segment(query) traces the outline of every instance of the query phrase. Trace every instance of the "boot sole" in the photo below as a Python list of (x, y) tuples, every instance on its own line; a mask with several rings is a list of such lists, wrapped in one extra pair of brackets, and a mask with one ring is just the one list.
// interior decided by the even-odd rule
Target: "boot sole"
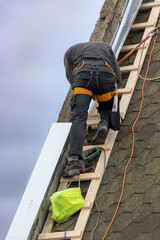
[(92, 141), (92, 144), (96, 145), (97, 144), (103, 144), (105, 140), (108, 133), (109, 132), (105, 129), (103, 129), (99, 130), (99, 131), (95, 137)]

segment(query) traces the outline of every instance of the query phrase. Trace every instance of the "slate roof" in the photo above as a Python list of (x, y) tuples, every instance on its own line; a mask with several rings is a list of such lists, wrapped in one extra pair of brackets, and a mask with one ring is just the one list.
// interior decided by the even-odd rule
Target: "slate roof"
[[(110, 229), (106, 239), (111, 240), (160, 240), (160, 80), (156, 81), (147, 81), (145, 85), (144, 92), (145, 97), (142, 111), (140, 118), (135, 127), (135, 145), (133, 157), (127, 171), (126, 183), (123, 198), (115, 220)], [(143, 80), (139, 79), (125, 118), (122, 124), (112, 151), (108, 164), (106, 172), (106, 177), (103, 186), (99, 191), (97, 197), (97, 202), (101, 212), (100, 222), (94, 233), (94, 238), (92, 239), (98, 240), (102, 238), (114, 214), (121, 192), (124, 169), (130, 157), (132, 141), (132, 135), (131, 131), (132, 125), (138, 113), (141, 99), (141, 89)], [(151, 77), (160, 76), (160, 39), (158, 38), (150, 66), (149, 76)], [(90, 238), (91, 231), (95, 225), (96, 221), (97, 211), (94, 206), (84, 234), (83, 240), (91, 239)], [(141, 73), (144, 77), (150, 52), (153, 44), (153, 39)]]

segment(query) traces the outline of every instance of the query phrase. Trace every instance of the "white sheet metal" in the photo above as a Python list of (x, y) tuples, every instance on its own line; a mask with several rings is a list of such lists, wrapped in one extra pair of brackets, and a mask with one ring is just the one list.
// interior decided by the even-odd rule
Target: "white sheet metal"
[(126, 2), (128, 3), (126, 4), (124, 9), (125, 9), (122, 14), (122, 17), (120, 22), (116, 30), (115, 34), (112, 39), (111, 44), (110, 44), (117, 58), (123, 45), (129, 32), (137, 14), (139, 9), (141, 5), (143, 0), (131, 0)]
[(31, 176), (23, 196), (17, 211), (7, 235), (6, 240), (27, 240), (28, 237), (35, 219), (42, 202), (47, 189), (52, 177), (60, 156), (65, 144), (68, 137), (70, 131), (71, 123), (54, 123), (51, 128), (42, 150), (39, 157)]

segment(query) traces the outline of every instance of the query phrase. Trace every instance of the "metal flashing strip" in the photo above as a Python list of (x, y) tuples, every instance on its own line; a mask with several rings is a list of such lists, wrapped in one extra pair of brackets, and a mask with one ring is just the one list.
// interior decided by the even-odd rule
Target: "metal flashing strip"
[(41, 205), (43, 203), (44, 197), (52, 178), (54, 173), (60, 157), (65, 145), (69, 135), (71, 123), (53, 123), (43, 147), (39, 157), (35, 166), (25, 191), (10, 228), (5, 240), (27, 240)]
[(141, 5), (143, 0), (131, 0), (128, 2), (127, 0), (127, 5), (126, 3), (123, 11), (118, 25), (114, 35), (111, 42), (110, 46), (111, 46), (117, 58), (123, 45), (129, 32), (134, 21)]

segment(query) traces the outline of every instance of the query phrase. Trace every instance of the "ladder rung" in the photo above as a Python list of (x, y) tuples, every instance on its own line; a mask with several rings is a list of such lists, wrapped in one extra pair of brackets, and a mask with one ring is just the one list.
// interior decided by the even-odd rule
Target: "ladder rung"
[[(95, 126), (96, 129), (97, 127), (97, 126), (100, 120), (99, 118), (95, 118), (95, 119), (88, 120), (87, 123), (87, 127), (91, 126)], [(100, 145), (86, 145), (88, 146), (84, 146), (83, 149), (86, 148), (86, 149), (89, 148), (96, 146), (99, 147), (97, 146), (102, 146)], [(123, 114), (124, 116), (123, 112), (120, 112), (120, 116), (123, 120)]]
[(132, 88), (121, 88), (123, 89), (118, 89), (118, 94), (128, 94), (132, 92)]
[(65, 235), (67, 239), (70, 238), (68, 239), (72, 238), (81, 237), (82, 232), (80, 231), (81, 232), (71, 231), (65, 231), (67, 232), (62, 232), (46, 233), (41, 233), (38, 238), (38, 240), (53, 240), (64, 239)]
[[(85, 202), (85, 205), (81, 208), (86, 209), (92, 208), (91, 207), (92, 203), (90, 202)], [(52, 204), (49, 208), (49, 212), (52, 212)]]
[[(121, 52), (127, 52), (132, 50), (137, 47), (137, 44), (133, 44), (131, 45), (127, 45), (122, 47)], [(143, 45), (137, 48), (137, 50), (144, 48), (148, 47), (147, 46), (147, 43), (145, 43), (143, 47)]]
[(131, 29), (134, 30), (142, 29), (147, 27), (151, 27), (154, 26), (155, 22), (153, 21), (149, 21), (151, 22), (147, 22), (141, 23), (133, 24)]
[(90, 202), (85, 202), (85, 205), (81, 208), (84, 209), (90, 209), (92, 205), (92, 203)]
[(138, 70), (138, 66), (132, 65), (128, 65), (130, 66), (126, 66), (120, 67), (121, 72), (125, 73), (124, 72), (134, 71)]
[[(90, 126), (96, 125), (97, 126), (100, 120), (99, 118), (94, 118), (96, 119), (88, 120), (87, 119), (87, 124), (88, 128)], [(87, 145), (87, 147), (88, 147), (88, 146)], [(84, 149), (84, 148), (83, 147), (83, 149)]]
[[(91, 126), (97, 128), (98, 122), (99, 124), (100, 119), (96, 118), (92, 120), (88, 120), (87, 123), (87, 127)], [(88, 145), (84, 147), (87, 148), (87, 147), (90, 148), (96, 146), (97, 146), (97, 147), (101, 145)], [(120, 114), (121, 116), (121, 113)], [(83, 149), (84, 149), (84, 148), (83, 147)]]
[(159, 2), (157, 1), (158, 2), (145, 3), (141, 5), (140, 9), (145, 9), (155, 7), (160, 6), (160, 0)]
[(100, 178), (100, 173), (91, 172), (89, 173), (85, 173), (81, 174), (78, 176), (77, 175), (73, 177), (67, 178), (65, 178), (61, 177), (60, 181), (61, 183), (66, 182), (71, 182), (69, 181), (75, 182), (79, 181), (79, 177), (80, 175), (80, 181), (85, 181), (94, 179), (95, 180)]
[[(109, 150), (110, 150), (111, 146), (110, 144), (102, 144), (98, 145), (91, 145), (83, 146), (83, 151), (84, 151), (90, 148), (96, 147), (100, 147), (106, 150), (106, 151)], [(97, 122), (97, 124), (98, 124), (98, 123)]]
[(94, 114), (96, 115), (92, 115), (90, 116), (89, 114), (88, 119), (89, 120), (94, 120), (95, 118), (100, 120), (100, 118), (99, 114)]

